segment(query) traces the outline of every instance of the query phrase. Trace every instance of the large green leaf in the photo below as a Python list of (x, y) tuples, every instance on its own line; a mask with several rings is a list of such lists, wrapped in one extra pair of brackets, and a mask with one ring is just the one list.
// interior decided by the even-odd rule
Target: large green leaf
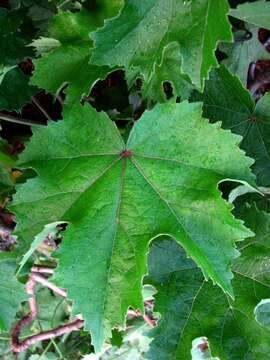
[(270, 30), (270, 3), (267, 1), (263, 0), (259, 0), (252, 3), (247, 2), (249, 3), (240, 4), (237, 8), (230, 11), (230, 15), (237, 18), (260, 27), (266, 28)]
[(52, 19), (49, 29), (49, 36), (54, 39), (60, 41), (60, 46), (50, 52), (43, 54), (41, 58), (34, 61), (35, 67), (35, 71), (32, 78), (32, 83), (54, 94), (56, 94), (64, 84), (68, 83), (69, 87), (67, 91), (68, 95), (67, 102), (72, 104), (81, 99), (82, 95), (89, 93), (90, 89), (99, 78), (104, 78), (109, 71), (109, 68), (92, 65), (89, 65), (91, 41), (88, 35), (91, 30), (95, 29), (97, 25), (90, 12), (83, 10), (78, 13), (64, 12), (60, 12)]
[(248, 91), (242, 85), (238, 78), (234, 76), (223, 66), (211, 72), (209, 81), (206, 82), (205, 90), (203, 95), (204, 107), (204, 115), (213, 122), (218, 121), (222, 121), (222, 127), (229, 129), (233, 132), (242, 135), (243, 139), (240, 146), (246, 151), (249, 156), (255, 159), (253, 170), (257, 177), (258, 184), (264, 186), (270, 186), (270, 94), (267, 93), (255, 104)]
[(147, 111), (135, 125), (125, 146), (118, 131), (106, 114), (97, 112), (88, 105), (66, 108), (63, 121), (53, 123), (47, 128), (34, 129), (34, 136), (19, 162), (22, 168), (34, 168), (39, 176), (18, 187), (18, 191), (14, 198), (12, 209), (16, 214), (18, 222), (17, 231), (22, 251), (42, 229), (44, 225), (56, 221), (67, 221), (69, 225), (59, 254), (60, 264), (55, 280), (59, 286), (67, 288), (70, 298), (75, 300), (74, 313), (82, 313), (85, 320), (85, 327), (91, 330), (94, 345), (98, 350), (114, 325), (123, 324), (128, 305), (142, 309), (141, 280), (146, 271), (146, 257), (149, 241), (159, 234), (169, 234), (178, 241), (203, 270), (206, 277), (210, 277), (227, 292), (232, 295), (230, 261), (238, 255), (233, 243), (253, 234), (239, 221), (234, 219), (230, 212), (232, 207), (220, 196), (217, 185), (222, 179), (233, 178), (254, 182), (249, 167), (252, 162), (237, 146), (239, 137), (221, 129), (219, 124), (210, 125), (201, 115), (201, 104), (180, 103), (158, 105), (151, 111)]
[(204, 336), (209, 340), (212, 352), (216, 356), (223, 360), (236, 359), (264, 360), (268, 358), (270, 349), (269, 339), (270, 331), (260, 325), (256, 320), (254, 314), (254, 308), (261, 299), (269, 297), (270, 291), (269, 281), (270, 239), (269, 233), (270, 223), (270, 214), (258, 211), (255, 206), (243, 208), (243, 217), (246, 223), (257, 234), (256, 238), (251, 238), (242, 244), (240, 248), (242, 252), (241, 257), (235, 261), (233, 267), (235, 274), (233, 285), (235, 293), (235, 302), (211, 284), (206, 282), (201, 273), (192, 260), (188, 259), (176, 243), (171, 240), (163, 240), (154, 244), (149, 256), (149, 271), (152, 278), (152, 284), (156, 286), (157, 290), (155, 310), (162, 314), (157, 328), (149, 334), (154, 338), (150, 345), (150, 350), (146, 357), (147, 360), (191, 360), (191, 345), (194, 338)]
[(19, 310), (20, 303), (25, 300), (27, 300), (27, 296), (24, 290), (23, 285), (18, 282), (14, 276), (14, 272), (16, 267), (16, 263), (12, 259), (8, 259), (8, 257), (0, 257), (0, 301), (1, 305), (0, 310), (0, 330), (9, 330), (12, 323), (15, 317), (16, 312)]
[(195, 85), (201, 87), (211, 67), (218, 65), (214, 52), (219, 41), (231, 41), (231, 32), (227, 17), (229, 8), (226, 0), (208, 0), (194, 1), (172, 0), (168, 2), (163, 0), (149, 0), (145, 1), (135, 0), (127, 0), (123, 9), (119, 16), (106, 22), (104, 27), (91, 35), (95, 45), (92, 57), (92, 62), (100, 65), (117, 66), (124, 66), (125, 68), (138, 67), (147, 81), (154, 71), (155, 65), (160, 65), (164, 47), (173, 42), (180, 44), (179, 63), (182, 56), (182, 69), (184, 73), (188, 74)]
[(258, 28), (254, 27), (248, 27), (248, 32), (241, 30), (234, 33), (234, 44), (222, 44), (221, 50), (225, 52), (228, 57), (223, 62), (229, 69), (233, 74), (237, 75), (245, 86), (247, 85), (247, 80), (249, 67), (252, 62), (256, 62), (259, 60), (270, 60), (270, 55), (265, 48), (258, 38)]

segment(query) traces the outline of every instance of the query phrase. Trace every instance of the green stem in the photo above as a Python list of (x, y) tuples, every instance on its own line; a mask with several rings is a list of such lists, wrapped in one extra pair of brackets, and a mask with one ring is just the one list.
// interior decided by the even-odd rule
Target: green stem
[(42, 359), (42, 357), (46, 355), (47, 352), (51, 346), (52, 344), (53, 346), (53, 341), (51, 340), (40, 356), (40, 359)]
[(58, 5), (58, 9), (60, 9), (64, 6), (68, 4), (68, 3), (72, 1), (73, 0), (65, 0), (60, 4)]
[(53, 338), (52, 340), (51, 340), (55, 348), (55, 349), (59, 355), (60, 357), (60, 359), (64, 359), (63, 355), (61, 351), (58, 346), (54, 340)]
[(33, 103), (41, 112), (47, 119), (48, 120), (52, 120), (49, 114), (48, 113), (43, 107), (37, 99), (33, 96), (31, 99)]
[(47, 126), (44, 123), (28, 119), (23, 119), (8, 115), (5, 114), (0, 112), (0, 120), (2, 120), (19, 124), (23, 125), (34, 126)]

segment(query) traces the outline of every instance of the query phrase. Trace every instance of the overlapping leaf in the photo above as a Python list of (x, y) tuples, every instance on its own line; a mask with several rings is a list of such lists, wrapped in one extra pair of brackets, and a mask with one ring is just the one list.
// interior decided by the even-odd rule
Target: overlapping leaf
[(60, 41), (60, 46), (48, 53), (43, 54), (41, 58), (35, 61), (35, 71), (32, 79), (32, 83), (54, 94), (58, 92), (64, 84), (69, 83), (67, 103), (73, 103), (80, 100), (83, 94), (88, 94), (93, 84), (99, 79), (104, 77), (110, 70), (106, 67), (95, 66), (89, 64), (91, 41), (88, 35), (91, 30), (95, 29), (97, 25), (91, 13), (83, 9), (80, 13), (60, 12), (52, 19), (49, 29), (49, 36), (54, 39)]
[[(13, 66), (11, 67), (4, 67), (0, 72), (0, 109), (3, 109), (13, 111), (20, 110), (23, 105), (31, 99), (31, 96), (35, 95), (39, 90), (34, 86), (29, 86), (29, 76), (25, 75), (17, 66)], [(14, 95), (14, 91), (16, 91), (16, 96)]]
[(248, 155), (256, 160), (253, 166), (253, 170), (257, 177), (258, 184), (264, 186), (270, 186), (270, 93), (266, 94), (255, 104), (247, 90), (242, 85), (238, 78), (232, 75), (224, 66), (211, 72), (209, 81), (207, 81), (203, 97), (204, 105), (204, 115), (212, 121), (222, 121), (222, 125), (225, 129), (229, 129), (233, 132), (242, 135), (243, 139), (240, 146), (246, 151)]
[(247, 85), (247, 80), (249, 68), (250, 64), (259, 60), (270, 60), (270, 55), (264, 47), (260, 42), (258, 38), (258, 28), (251, 26), (247, 26), (247, 31), (240, 30), (234, 33), (234, 44), (222, 44), (221, 50), (226, 53), (227, 57), (223, 62), (229, 69), (233, 74), (237, 75), (245, 86)]
[(21, 251), (28, 247), (34, 236), (41, 231), (44, 225), (56, 221), (67, 221), (69, 225), (59, 254), (60, 264), (55, 280), (59, 286), (67, 288), (70, 298), (75, 300), (74, 313), (83, 313), (87, 330), (91, 330), (94, 345), (98, 350), (106, 337), (110, 336), (110, 328), (117, 324), (123, 324), (127, 307), (142, 308), (141, 289), (141, 280), (146, 271), (145, 260), (150, 240), (159, 234), (169, 234), (179, 242), (203, 270), (205, 276), (210, 277), (228, 293), (232, 293), (230, 282), (232, 274), (229, 269), (230, 261), (238, 255), (233, 243), (253, 234), (239, 221), (234, 219), (230, 212), (231, 208), (221, 197), (217, 187), (218, 182), (227, 177), (254, 182), (248, 166), (252, 163), (236, 145), (240, 141), (239, 137), (221, 129), (219, 124), (211, 125), (201, 117), (201, 105), (184, 103), (178, 104), (167, 104), (156, 106), (152, 111), (146, 112), (134, 127), (125, 146), (117, 130), (105, 113), (98, 113), (89, 106), (68, 107), (64, 114), (65, 121), (53, 123), (47, 128), (35, 129), (33, 138), (20, 160), (21, 168), (33, 167), (39, 176), (18, 187), (18, 191), (14, 198), (12, 209), (16, 213), (18, 222), (17, 231), (21, 244)]
[(262, 0), (258, 0), (252, 3), (248, 2), (243, 4), (237, 5), (239, 6), (235, 9), (230, 10), (230, 15), (251, 24), (255, 25), (259, 27), (266, 28), (270, 30), (270, 21), (269, 17), (270, 9), (270, 4), (268, 1)]
[(49, 0), (51, 1), (45, 0), (11, 0), (10, 3), (12, 9), (20, 9), (24, 10), (27, 14), (32, 23), (34, 27), (40, 30), (45, 31), (47, 30), (48, 22), (51, 17), (57, 12), (57, 4), (58, 0)]
[(194, 87), (191, 83), (187, 75), (181, 74), (181, 63), (179, 55), (179, 45), (176, 43), (172, 43), (164, 48), (162, 60), (160, 65), (155, 64), (154, 72), (148, 82), (143, 82), (142, 94), (144, 97), (161, 103), (166, 101), (166, 95), (164, 91), (164, 84), (170, 81), (172, 85), (173, 89), (173, 95), (175, 98), (179, 97), (183, 100), (188, 99)]
[(149, 260), (150, 274), (158, 291), (155, 308), (161, 315), (161, 319), (157, 328), (152, 331), (151, 335), (153, 339), (150, 350), (146, 357), (147, 360), (172, 360), (191, 359), (191, 345), (194, 338), (205, 336), (209, 340), (212, 352), (216, 356), (224, 360), (249, 358), (247, 359), (265, 360), (268, 356), (270, 350), (269, 339), (270, 332), (256, 321), (254, 314), (254, 309), (260, 299), (269, 297), (270, 291), (269, 280), (270, 239), (269, 234), (270, 218), (269, 214), (258, 211), (255, 206), (243, 208), (243, 217), (246, 223), (257, 234), (256, 238), (251, 238), (240, 246), (242, 254), (240, 258), (235, 261), (233, 267), (235, 274), (233, 285), (235, 292), (235, 302), (211, 284), (205, 282), (200, 271), (190, 259), (186, 259), (185, 255), (175, 242), (166, 239), (153, 245)]
[(211, 67), (218, 65), (214, 54), (218, 41), (231, 41), (231, 32), (227, 17), (229, 8), (226, 0), (215, 1), (211, 0), (203, 0), (199, 2), (171, 0), (167, 2), (162, 0), (149, 0), (145, 1), (135, 0), (127, 0), (123, 9), (119, 16), (105, 23), (104, 27), (91, 35), (95, 45), (92, 57), (92, 62), (100, 65), (117, 66), (123, 66), (127, 68), (138, 67), (147, 82), (154, 71), (155, 65), (160, 65), (164, 47), (173, 42), (177, 42), (180, 46), (179, 59), (178, 64), (182, 60), (182, 69), (197, 86), (201, 87)]

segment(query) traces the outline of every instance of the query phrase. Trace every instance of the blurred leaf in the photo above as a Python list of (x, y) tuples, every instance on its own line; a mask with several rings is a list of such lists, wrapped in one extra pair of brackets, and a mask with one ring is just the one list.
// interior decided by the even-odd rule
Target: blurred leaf
[(9, 11), (3, 8), (0, 8), (0, 31), (1, 35), (0, 40), (0, 64), (7, 65), (15, 65), (26, 58), (32, 54), (32, 49), (25, 47), (31, 40), (31, 33), (30, 29), (25, 29), (25, 21), (24, 12), (19, 10), (15, 10)]
[(149, 344), (151, 340), (146, 335), (146, 333), (149, 329), (148, 325), (142, 322), (138, 321), (126, 332), (123, 338), (123, 342), (121, 347), (105, 345), (105, 346), (102, 352), (95, 354), (86, 355), (83, 359), (86, 360), (145, 360), (145, 355), (149, 348)]
[(217, 358), (213, 358), (211, 354), (211, 352), (207, 338), (203, 337), (199, 337), (201, 338), (197, 338), (192, 341), (192, 348), (191, 350), (192, 360), (218, 360)]
[(265, 28), (270, 30), (270, 4), (268, 1), (262, 0), (257, 0), (257, 1), (250, 3), (250, 2), (238, 5), (239, 6), (235, 9), (231, 9), (230, 14), (232, 16), (242, 20), (248, 23), (255, 25), (259, 27)]
[(248, 28), (248, 32), (241, 30), (234, 33), (234, 43), (230, 44), (221, 44), (220, 49), (229, 57), (222, 62), (229, 68), (229, 69), (233, 74), (238, 76), (245, 87), (247, 84), (247, 80), (249, 67), (252, 62), (256, 62), (259, 60), (270, 60), (270, 55), (264, 47), (260, 42), (258, 38), (258, 28), (254, 27)]
[(51, 38), (44, 37), (40, 37), (40, 38), (34, 40), (27, 46), (31, 46), (34, 47), (36, 55), (38, 56), (51, 51), (55, 49), (61, 45), (59, 41), (55, 39)]

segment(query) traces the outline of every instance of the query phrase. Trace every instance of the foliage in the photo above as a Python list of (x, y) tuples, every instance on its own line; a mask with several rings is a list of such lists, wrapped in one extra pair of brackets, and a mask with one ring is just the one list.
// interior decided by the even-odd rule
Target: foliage
[[(80, 12), (75, 14), (66, 12), (59, 12), (52, 20), (48, 31), (51, 38), (59, 41), (60, 45), (53, 50), (45, 54), (39, 59), (35, 63), (36, 70), (32, 79), (32, 83), (55, 94), (59, 91), (64, 84), (69, 83), (68, 93), (69, 95), (67, 101), (73, 103), (80, 100), (83, 94), (88, 95), (89, 90), (92, 86), (99, 78), (103, 78), (110, 70), (105, 67), (99, 67), (89, 64), (89, 55), (91, 43), (88, 34), (92, 30), (89, 24), (93, 23), (93, 15), (84, 9)], [(55, 68), (55, 73), (49, 70)], [(68, 29), (64, 33), (63, 29)], [(92, 28), (95, 29), (95, 23)]]
[(270, 9), (270, 5), (267, 1), (263, 0), (259, 0), (251, 4), (245, 3), (238, 6), (237, 9), (232, 9), (230, 13), (230, 15), (251, 24), (268, 29), (270, 29), (270, 23), (268, 15), (268, 13)]
[(0, 271), (1, 275), (0, 286), (1, 289), (0, 298), (1, 303), (5, 306), (1, 307), (0, 316), (0, 330), (7, 330), (9, 329), (17, 311), (18, 311), (20, 302), (21, 302), (27, 299), (27, 297), (23, 289), (23, 285), (19, 283), (16, 279), (14, 275), (16, 264), (13, 258), (3, 257), (0, 262)]
[[(181, 358), (190, 359), (190, 346), (192, 339), (202, 335), (206, 336), (210, 343), (213, 354), (222, 359), (237, 358), (241, 359), (247, 356), (255, 359), (265, 359), (269, 354), (268, 331), (259, 325), (254, 316), (254, 309), (259, 299), (269, 297), (269, 273), (263, 270), (269, 260), (269, 227), (270, 215), (257, 210), (254, 204), (238, 211), (245, 222), (257, 235), (239, 244), (242, 256), (234, 261), (233, 268), (235, 275), (233, 282), (235, 294), (235, 302), (215, 287), (205, 281), (200, 271), (193, 261), (187, 259), (184, 253), (174, 242), (167, 240), (154, 244), (149, 260), (150, 275), (153, 284), (158, 290), (155, 309), (163, 315), (158, 327), (152, 331), (151, 336), (154, 337), (147, 359), (170, 359)], [(169, 269), (164, 266), (168, 261), (172, 264)]]
[(234, 33), (234, 42), (231, 44), (222, 44), (221, 49), (228, 56), (223, 62), (233, 74), (237, 75), (245, 87), (247, 85), (248, 73), (249, 68), (250, 64), (254, 63), (258, 60), (270, 60), (270, 55), (263, 45), (258, 40), (258, 33), (259, 29), (256, 27), (248, 25), (245, 30), (239, 30)]
[[(28, 245), (34, 233), (38, 233), (44, 225), (58, 219), (69, 223), (64, 242), (58, 255), (60, 266), (56, 276), (57, 284), (69, 289), (69, 297), (75, 301), (74, 315), (81, 312), (86, 322), (86, 328), (91, 330), (94, 345), (99, 350), (114, 325), (123, 323), (128, 304), (141, 309), (141, 279), (146, 272), (145, 258), (149, 240), (162, 233), (169, 234), (182, 244), (188, 253), (202, 268), (206, 277), (210, 277), (232, 296), (230, 283), (231, 275), (228, 271), (230, 260), (237, 255), (232, 243), (252, 234), (232, 217), (226, 204), (217, 191), (216, 184), (226, 177), (254, 181), (248, 170), (250, 163), (235, 145), (240, 139), (201, 119), (201, 105), (184, 103), (178, 104), (169, 104), (158, 106), (143, 115), (135, 125), (125, 146), (119, 134), (107, 116), (97, 113), (87, 105), (64, 112), (64, 121), (49, 125), (49, 129), (39, 129), (34, 132), (34, 137), (19, 162), (23, 168), (34, 167), (39, 176), (20, 186), (20, 190), (14, 197), (12, 209), (17, 215), (17, 235)], [(98, 281), (100, 291), (94, 294), (84, 284)], [(74, 267), (78, 272), (87, 276), (76, 281)], [(74, 129), (74, 119), (82, 132), (80, 137)], [(231, 166), (231, 157), (237, 158), (236, 167)], [(53, 149), (48, 147), (48, 139), (56, 144)], [(205, 222), (212, 223), (211, 229), (205, 228)], [(71, 248), (74, 258), (70, 258)], [(220, 148), (216, 152), (217, 142)], [(98, 245), (98, 237), (102, 245)]]
[[(49, 331), (50, 339), (44, 342), (35, 341), (17, 356), (21, 359), (130, 359), (163, 360), (265, 359), (269, 357), (269, 271), (270, 121), (270, 9), (268, 1), (187, 0), (78, 0), (11, 0), (0, 2), (0, 240), (7, 243), (0, 252), (0, 357), (4, 359), (18, 358), (11, 353), (9, 341), (14, 345), (14, 325), (28, 313), (29, 283), (40, 271), (50, 271), (35, 288), (38, 311), (31, 324), (21, 329), (20, 340)], [(84, 328), (54, 339), (57, 327), (67, 327), (76, 318)]]
[(176, 41), (180, 46), (179, 58), (183, 59), (182, 69), (197, 86), (202, 86), (204, 79), (208, 75), (209, 69), (217, 64), (214, 52), (218, 41), (231, 41), (231, 35), (227, 15), (229, 9), (226, 1), (220, 0), (218, 3), (212, 0), (205, 0), (199, 3), (172, 0), (168, 5), (162, 1), (151, 0), (144, 2), (137, 0), (128, 0), (119, 16), (110, 21), (106, 21), (104, 27), (93, 34), (94, 46), (92, 62), (100, 65), (132, 67), (138, 67), (143, 76), (147, 79), (152, 75), (154, 65), (160, 63), (165, 46)]
[(247, 154), (255, 160), (255, 164), (252, 166), (253, 170), (257, 177), (257, 183), (262, 186), (270, 186), (270, 120), (270, 97), (268, 92), (256, 103), (251, 97), (249, 93), (243, 86), (237, 77), (232, 75), (223, 65), (220, 68), (211, 72), (210, 77), (206, 84), (203, 96), (197, 95), (195, 99), (202, 99), (204, 104), (204, 116), (208, 118), (213, 122), (222, 121), (222, 127), (226, 129), (231, 129), (232, 132), (242, 135), (241, 148), (245, 150)]

